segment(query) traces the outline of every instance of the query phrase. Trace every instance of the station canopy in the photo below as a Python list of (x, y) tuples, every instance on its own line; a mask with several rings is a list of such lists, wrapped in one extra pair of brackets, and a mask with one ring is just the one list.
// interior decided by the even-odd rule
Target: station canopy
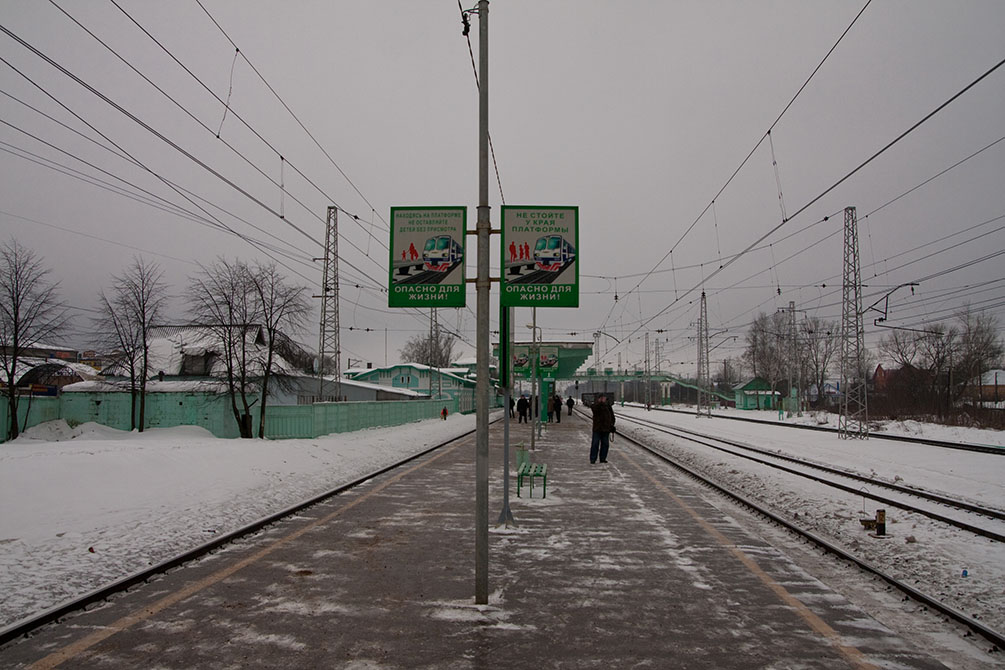
[[(593, 353), (593, 342), (573, 342), (551, 341), (542, 341), (535, 344), (543, 348), (550, 347), (558, 347), (558, 368), (555, 379), (572, 379), (577, 371)], [(535, 343), (528, 341), (518, 341), (511, 343), (511, 347), (532, 347)], [(493, 346), (493, 355), (498, 357), (499, 343), (495, 342)]]

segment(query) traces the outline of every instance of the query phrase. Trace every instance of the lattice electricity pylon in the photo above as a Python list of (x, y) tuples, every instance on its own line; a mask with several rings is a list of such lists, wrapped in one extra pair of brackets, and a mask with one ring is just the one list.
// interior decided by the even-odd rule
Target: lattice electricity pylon
[(703, 290), (701, 297), (700, 314), (698, 324), (698, 367), (697, 380), (698, 392), (697, 417), (706, 416), (711, 417), (712, 402), (710, 365), (709, 360), (709, 344), (706, 296)]
[(339, 299), (338, 239), (337, 208), (329, 205), (327, 212), (325, 248), (321, 297), (322, 302), (320, 323), (318, 372), (319, 378), (319, 399), (324, 399), (324, 374), (333, 372), (327, 369), (326, 359), (329, 355), (334, 359), (335, 391), (336, 401), (341, 397), (340, 378)]
[(855, 207), (847, 207), (845, 211), (843, 277), (843, 298), (841, 336), (841, 393), (839, 425), (839, 437), (844, 438), (868, 438), (867, 389), (866, 384), (864, 332), (861, 296), (861, 281), (856, 211)]

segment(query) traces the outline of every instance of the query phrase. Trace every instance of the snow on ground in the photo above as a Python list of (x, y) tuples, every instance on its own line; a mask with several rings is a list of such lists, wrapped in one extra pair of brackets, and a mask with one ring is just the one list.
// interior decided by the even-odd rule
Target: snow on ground
[[(877, 420), (872, 419), (869, 423), (871, 432), (878, 436), (887, 434), (946, 441), (1005, 447), (1005, 431), (986, 430), (978, 428), (947, 426), (910, 420), (904, 421)], [(839, 415), (832, 412), (820, 411), (805, 411), (802, 416), (793, 415), (780, 420), (778, 411), (756, 410), (738, 410), (734, 408), (720, 408), (712, 411), (714, 416), (727, 417), (731, 416), (747, 419), (756, 419), (775, 425), (779, 423), (828, 427), (837, 430)], [(679, 405), (674, 408), (694, 411), (694, 407)]]
[(455, 414), (444, 421), (439, 419), (401, 426), (283, 441), (220, 439), (198, 427), (154, 428), (143, 433), (120, 431), (91, 423), (72, 428), (60, 420), (31, 428), (17, 440), (0, 446), (0, 627), (6, 626), (206, 542), (219, 533), (228, 532), (358, 478), (426, 448), (474, 429), (475, 416)]
[[(904, 581), (1000, 631), (1005, 630), (1005, 547), (1002, 543), (950, 528), (930, 519), (855, 495), (835, 490), (650, 430), (633, 427), (624, 420), (618, 430), (659, 442), (688, 465), (711, 476), (727, 487), (759, 502)], [(1005, 455), (986, 454), (901, 442), (884, 442), (877, 434), (870, 440), (842, 440), (835, 434), (787, 429), (775, 421), (762, 424), (733, 421), (722, 417), (704, 418), (627, 406), (616, 409), (618, 413), (727, 438), (879, 479), (974, 502), (986, 507), (1005, 511)], [(877, 508), (886, 508), (889, 539), (873, 539), (858, 522), (861, 517), (873, 517)], [(1003, 435), (999, 432), (966, 430), (965, 440), (988, 444), (1001, 444)], [(920, 435), (945, 441), (956, 429), (927, 424), (918, 426)]]
[[(117, 431), (90, 423), (72, 429), (60, 421), (38, 426), (0, 450), (0, 628), (12, 624), (246, 524), (475, 428), (475, 416), (453, 415), (450, 419), (326, 436), (311, 440), (221, 440), (194, 426), (151, 430), (142, 434)], [(1005, 548), (990, 541), (942, 528), (928, 519), (890, 512), (889, 540), (871, 540), (857, 521), (865, 504), (870, 515), (878, 505), (769, 472), (761, 466), (703, 454), (674, 440), (666, 440), (669, 448), (680, 452), (690, 463), (716, 473), (727, 486), (763, 500), (807, 523), (816, 532), (863, 553), (867, 560), (892, 571), (999, 630), (1005, 629)], [(885, 479), (900, 479), (908, 485), (957, 495), (1005, 510), (1005, 456), (983, 455), (919, 445), (838, 439), (835, 435), (779, 428), (776, 413), (767, 413), (765, 425), (625, 408), (619, 410), (703, 430), (714, 428), (724, 436), (735, 437)], [(920, 424), (903, 428), (936, 438), (1002, 444), (1002, 433), (972, 432)]]

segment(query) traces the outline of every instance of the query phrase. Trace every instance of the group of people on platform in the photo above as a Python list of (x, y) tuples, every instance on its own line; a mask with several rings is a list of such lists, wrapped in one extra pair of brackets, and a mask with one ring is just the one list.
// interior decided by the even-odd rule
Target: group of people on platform
[[(615, 432), (615, 417), (612, 406), (606, 395), (601, 394), (595, 398), (591, 406), (592, 416), (592, 437), (589, 457), (591, 464), (607, 462), (611, 434)], [(518, 423), (528, 423), (533, 407), (534, 417), (538, 415), (539, 404), (537, 397), (528, 398), (527, 394), (522, 394), (519, 400), (510, 399), (510, 416), (514, 417), (514, 409), (518, 417)], [(548, 422), (560, 423), (563, 403), (567, 407), (570, 417), (576, 401), (570, 396), (564, 403), (558, 394), (553, 394), (547, 401)]]
[[(523, 393), (518, 401), (510, 397), (510, 418), (514, 417), (514, 409), (519, 423), (526, 423), (532, 415), (531, 412), (533, 407), (533, 416), (539, 416), (540, 404), (536, 396), (530, 397)], [(568, 408), (568, 413), (571, 417), (572, 410), (576, 403), (571, 396), (563, 402), (561, 395), (555, 394), (547, 398), (547, 422), (553, 422), (560, 423), (563, 404)]]

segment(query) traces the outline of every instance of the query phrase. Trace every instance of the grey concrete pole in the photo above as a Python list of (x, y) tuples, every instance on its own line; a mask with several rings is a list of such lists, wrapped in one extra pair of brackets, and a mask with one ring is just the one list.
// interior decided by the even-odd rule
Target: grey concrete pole
[(530, 409), (531, 413), (531, 419), (530, 423), (531, 431), (531, 450), (536, 450), (535, 435), (539, 417), (539, 387), (537, 378), (539, 361), (539, 347), (537, 338), (536, 315), (536, 307), (532, 307), (532, 346), (531, 350), (533, 363), (532, 372), (532, 401)]
[(479, 203), (476, 232), (477, 236), (476, 318), (477, 378), (476, 386), (477, 406), (476, 431), (476, 492), (475, 549), (476, 559), (475, 604), (488, 604), (489, 588), (488, 576), (489, 504), (488, 495), (489, 443), (489, 295), (490, 289), (489, 266), (491, 228), (489, 210), (488, 78), (488, 0), (478, 0), (480, 62), (479, 67)]
[(512, 359), (511, 348), (513, 340), (512, 307), (500, 307), (500, 364), (501, 380), (504, 385), (504, 415), (503, 470), (503, 506), (496, 525), (517, 526), (511, 510), (509, 493), (510, 489), (510, 412), (512, 393)]

